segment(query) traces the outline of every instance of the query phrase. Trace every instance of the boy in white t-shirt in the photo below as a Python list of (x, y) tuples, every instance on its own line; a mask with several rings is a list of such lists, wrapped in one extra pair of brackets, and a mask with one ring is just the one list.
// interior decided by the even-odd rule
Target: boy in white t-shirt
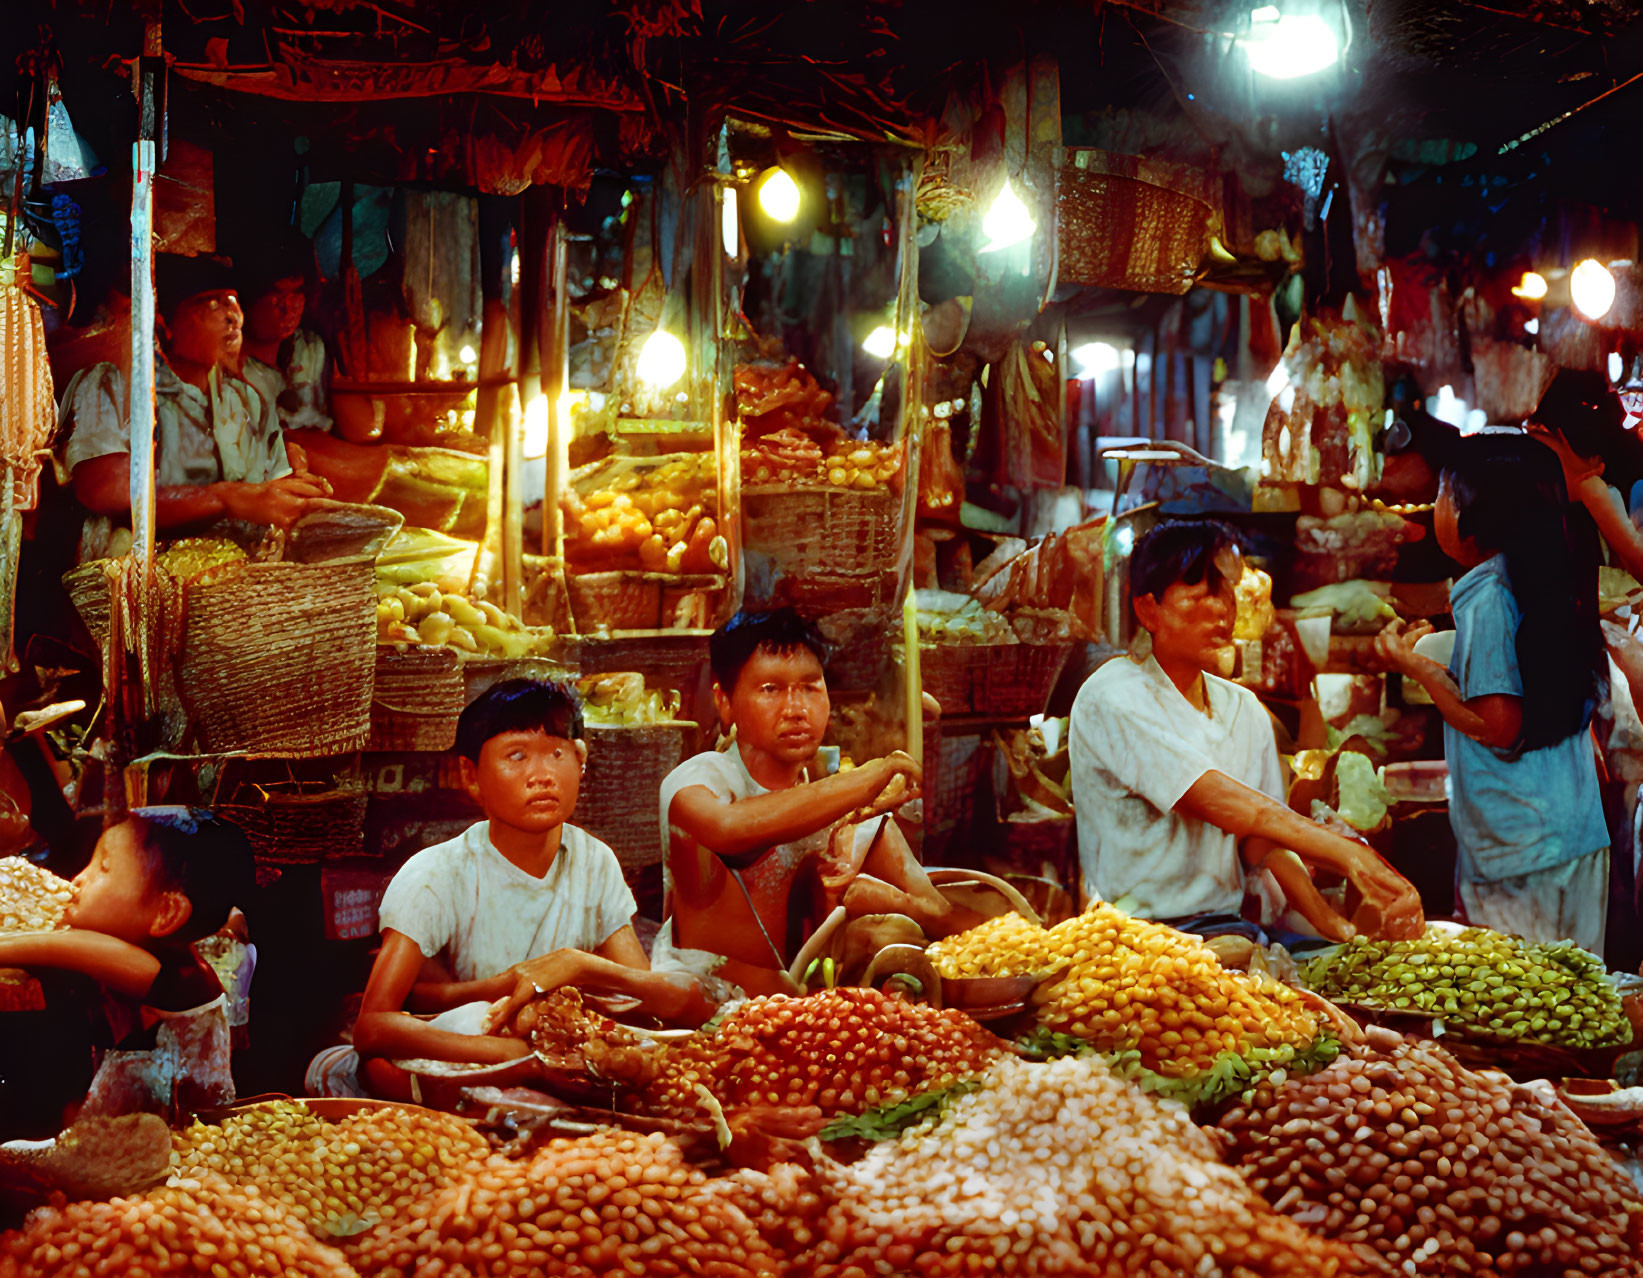
[(712, 1012), (692, 978), (652, 971), (631, 924), (636, 905), (612, 849), (566, 821), (574, 811), (587, 752), (575, 693), (555, 683), (520, 678), (495, 685), (464, 710), (456, 733), (464, 783), (487, 817), (456, 838), (417, 853), (394, 875), (380, 908), (383, 945), (373, 968), (353, 1034), (365, 1084), (378, 1095), (396, 1097), (408, 1092), (404, 1074), (391, 1062), (408, 1058), (502, 1064), (531, 1054), (523, 1040), (445, 1029), (415, 1016), (566, 986), (638, 998), (647, 1012), (664, 1020), (700, 1023)]

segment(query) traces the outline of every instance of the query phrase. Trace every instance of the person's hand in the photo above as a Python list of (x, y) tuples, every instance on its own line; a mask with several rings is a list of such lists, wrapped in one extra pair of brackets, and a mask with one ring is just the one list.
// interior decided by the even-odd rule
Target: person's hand
[(922, 766), (905, 751), (896, 750), (876, 761), (873, 765), (881, 771), (879, 789), (881, 793), (898, 777), (904, 778), (909, 791), (908, 797), (915, 796), (922, 781)]
[(1402, 619), (1391, 621), (1375, 638), (1374, 647), (1377, 656), (1388, 669), (1409, 674), (1417, 658), (1413, 648), (1418, 641), (1435, 630), (1429, 621), (1418, 622), (1406, 628)]
[(327, 480), (303, 471), (262, 483), (224, 482), (217, 485), (216, 490), (226, 513), (231, 517), (287, 529), (305, 514), (314, 500), (329, 497), (331, 490)]
[(506, 1001), (492, 1019), (492, 1024), (511, 1025), (522, 1008), (536, 998), (553, 990), (575, 983), (582, 975), (581, 952), (573, 950), (561, 949), (516, 964), (509, 973), (513, 980), (513, 989)]
[(1604, 474), (1604, 461), (1600, 458), (1585, 458), (1576, 453), (1561, 432), (1538, 422), (1530, 422), (1527, 428), (1529, 434), (1552, 451), (1557, 458), (1564, 475), (1566, 488), (1570, 496), (1574, 497), (1584, 480)]
[(1414, 886), (1370, 849), (1365, 847), (1350, 877), (1362, 896), (1362, 904), (1354, 916), (1353, 923), (1357, 929), (1375, 939), (1405, 940), (1419, 937), (1425, 928), (1424, 914), (1419, 895)]

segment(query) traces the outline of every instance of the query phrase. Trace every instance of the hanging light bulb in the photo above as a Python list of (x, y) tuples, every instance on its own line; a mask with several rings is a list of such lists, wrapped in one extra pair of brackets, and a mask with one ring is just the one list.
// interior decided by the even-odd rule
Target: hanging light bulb
[(685, 347), (678, 338), (664, 329), (659, 328), (646, 339), (639, 352), (636, 368), (639, 378), (648, 385), (658, 390), (670, 387), (684, 376), (687, 366)]
[(988, 254), (1029, 240), (1036, 231), (1036, 223), (1027, 207), (1014, 191), (1011, 182), (1008, 178), (983, 219), (982, 228), (988, 237), (988, 242), (977, 251)]
[(1528, 271), (1523, 274), (1520, 283), (1511, 290), (1513, 295), (1521, 299), (1536, 301), (1546, 298), (1548, 290), (1547, 280), (1536, 271)]
[(738, 190), (733, 186), (726, 185), (722, 192), (721, 221), (721, 232), (725, 256), (732, 258), (738, 257), (740, 237), (738, 203)]
[(798, 216), (801, 200), (801, 193), (798, 184), (786, 170), (778, 166), (767, 171), (758, 188), (758, 201), (763, 212), (774, 221), (782, 223), (792, 222)]
[(527, 460), (546, 456), (549, 437), (549, 405), (546, 395), (538, 394), (526, 405), (523, 416), (522, 454)]
[(1117, 371), (1120, 366), (1120, 351), (1107, 342), (1097, 341), (1075, 347), (1070, 353), (1072, 358), (1079, 366), (1078, 379), (1086, 380)]
[(1600, 320), (1613, 305), (1616, 289), (1614, 277), (1602, 264), (1593, 259), (1585, 259), (1574, 268), (1570, 277), (1571, 294), (1574, 305), (1584, 317), (1590, 320)]
[(464, 344), (459, 351), (459, 359), (462, 364), (468, 365), (475, 364), (478, 358), (478, 355), (474, 347), (470, 344)]
[(1268, 5), (1251, 11), (1251, 34), (1240, 41), (1253, 70), (1274, 79), (1294, 79), (1314, 74), (1335, 64), (1339, 58), (1339, 41), (1331, 25), (1316, 14), (1282, 14), (1277, 6)]
[(887, 326), (881, 324), (872, 330), (862, 344), (862, 349), (869, 355), (879, 359), (889, 359), (894, 355), (898, 344), (894, 330)]

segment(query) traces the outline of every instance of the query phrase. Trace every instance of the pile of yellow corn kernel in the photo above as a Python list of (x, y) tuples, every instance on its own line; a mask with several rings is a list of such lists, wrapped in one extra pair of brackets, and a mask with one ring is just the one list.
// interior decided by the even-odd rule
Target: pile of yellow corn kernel
[(1144, 1066), (1166, 1076), (1186, 1078), (1208, 1071), (1223, 1052), (1243, 1056), (1254, 1048), (1305, 1047), (1317, 1040), (1321, 1025), (1301, 994), (1271, 980), (1223, 968), (1214, 953), (1198, 938), (1099, 904), (1047, 931), (1015, 916), (1004, 916), (930, 947), (929, 956), (943, 978), (1022, 975), (1066, 970), (1059, 978), (1041, 985), (1034, 997), (1041, 1026), (1086, 1040), (1102, 1051), (1139, 1050)]

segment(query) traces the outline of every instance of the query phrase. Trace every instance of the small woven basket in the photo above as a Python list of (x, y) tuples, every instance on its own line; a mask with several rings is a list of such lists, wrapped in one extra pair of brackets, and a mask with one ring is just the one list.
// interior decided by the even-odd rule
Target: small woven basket
[(834, 578), (874, 576), (894, 567), (900, 543), (901, 497), (887, 489), (861, 490), (830, 487), (803, 488), (781, 485), (758, 485), (743, 488), (741, 510), (744, 548), (771, 557), (785, 576), (804, 577), (816, 575)]
[(661, 583), (627, 572), (567, 573), (566, 582), (572, 614), (578, 631), (585, 633), (601, 627), (611, 630), (640, 630), (655, 629), (661, 620)]
[(588, 748), (587, 766), (572, 822), (611, 846), (626, 873), (657, 864), (663, 859), (660, 795), (663, 780), (682, 761), (686, 734), (694, 732), (695, 724), (675, 723), (643, 726), (588, 726), (584, 733)]
[(1004, 717), (1025, 717), (1042, 712), (1072, 650), (1072, 644), (1041, 645), (1020, 643), (1012, 644), (938, 644), (921, 648), (920, 657), (923, 688), (940, 702), (944, 715), (983, 714)]
[(368, 750), (390, 752), (441, 752), (454, 748), (457, 722), (465, 703), (461, 661), (456, 651), (448, 648), (411, 648), (404, 651), (385, 645), (377, 648)]
[(361, 788), (336, 789), (319, 782), (284, 782), (242, 787), (233, 802), (219, 806), (218, 813), (244, 830), (258, 860), (288, 864), (312, 864), (326, 858), (356, 856), (363, 854), (366, 796)]

